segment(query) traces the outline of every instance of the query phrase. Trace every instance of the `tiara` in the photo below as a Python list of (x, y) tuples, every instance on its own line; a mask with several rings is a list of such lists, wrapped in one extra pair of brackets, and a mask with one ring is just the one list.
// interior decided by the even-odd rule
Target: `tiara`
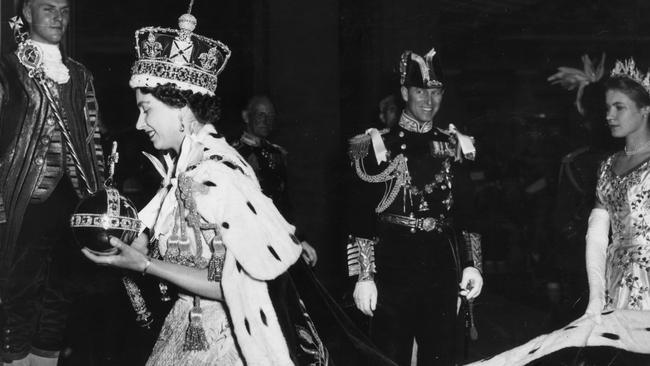
[(639, 84), (650, 94), (650, 73), (644, 74), (639, 71), (636, 67), (634, 59), (630, 58), (623, 61), (617, 60), (615, 66), (612, 71), (610, 75), (611, 76), (625, 77), (631, 79)]
[(144, 87), (155, 87), (162, 84), (171, 83), (184, 90), (189, 90), (210, 95), (214, 95), (218, 82), (218, 76), (224, 69), (232, 53), (227, 46), (219, 41), (202, 36), (193, 33), (197, 23), (196, 19), (191, 13), (191, 3), (188, 13), (181, 15), (178, 20), (179, 29), (149, 26), (140, 29), (135, 32), (135, 47), (137, 59), (132, 67), (129, 85), (133, 88)]

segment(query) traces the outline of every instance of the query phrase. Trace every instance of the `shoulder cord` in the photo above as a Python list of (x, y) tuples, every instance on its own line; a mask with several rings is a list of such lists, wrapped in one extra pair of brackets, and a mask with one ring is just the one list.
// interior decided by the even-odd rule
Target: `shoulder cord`
[(356, 172), (360, 179), (366, 182), (373, 183), (388, 182), (392, 186), (387, 189), (375, 210), (376, 213), (380, 213), (384, 211), (393, 203), (401, 188), (410, 183), (410, 175), (408, 169), (407, 161), (403, 154), (399, 154), (396, 158), (391, 161), (386, 169), (378, 174), (374, 175), (367, 174), (362, 166), (363, 164), (360, 158), (355, 158), (354, 161)]

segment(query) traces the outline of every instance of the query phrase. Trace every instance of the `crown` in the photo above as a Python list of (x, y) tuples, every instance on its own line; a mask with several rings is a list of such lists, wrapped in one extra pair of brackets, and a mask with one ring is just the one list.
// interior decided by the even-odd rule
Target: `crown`
[(423, 88), (440, 88), (443, 86), (442, 77), (442, 72), (434, 47), (423, 57), (410, 51), (404, 51), (401, 56), (400, 65), (400, 84), (407, 87), (411, 86)]
[(636, 67), (634, 59), (630, 58), (623, 61), (617, 60), (613, 69), (610, 76), (615, 77), (625, 77), (631, 79), (639, 84), (650, 94), (650, 73), (644, 74), (639, 71)]
[(171, 83), (184, 90), (213, 95), (217, 87), (218, 77), (225, 67), (231, 54), (229, 48), (221, 42), (193, 33), (197, 23), (196, 19), (191, 13), (191, 4), (187, 13), (180, 16), (178, 20), (179, 29), (175, 29), (151, 26), (142, 28), (135, 32), (135, 47), (137, 59), (132, 67), (129, 85), (133, 88), (144, 87), (153, 87), (167, 83)]

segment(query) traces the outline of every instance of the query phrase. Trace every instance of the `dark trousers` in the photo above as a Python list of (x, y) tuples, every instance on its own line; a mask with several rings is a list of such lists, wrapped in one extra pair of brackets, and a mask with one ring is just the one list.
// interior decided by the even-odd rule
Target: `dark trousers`
[(31, 351), (43, 356), (51, 356), (62, 347), (62, 339), (67, 317), (67, 311), (70, 301), (64, 289), (66, 279), (73, 269), (70, 265), (80, 253), (72, 241), (69, 220), (78, 199), (68, 178), (64, 176), (50, 196), (45, 202), (28, 206), (18, 237), (14, 258), (8, 271), (7, 288), (3, 291), (2, 306), (1, 338), (2, 356), (7, 362), (22, 358)]
[(396, 272), (391, 280), (390, 273), (383, 273), (384, 282), (378, 279), (378, 305), (371, 322), (371, 336), (373, 341), (382, 352), (401, 366), (410, 366), (414, 338), (418, 343), (417, 366), (436, 365), (453, 365), (456, 357), (456, 330), (457, 322), (456, 309), (458, 289), (455, 271), (454, 269), (439, 271), (425, 282), (423, 278), (411, 276), (401, 277)]

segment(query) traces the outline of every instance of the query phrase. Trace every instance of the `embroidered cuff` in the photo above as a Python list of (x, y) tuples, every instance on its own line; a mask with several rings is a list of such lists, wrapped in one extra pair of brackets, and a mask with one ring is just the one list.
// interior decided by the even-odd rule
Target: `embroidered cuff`
[(483, 273), (482, 264), (482, 257), (481, 236), (480, 234), (466, 231), (462, 231), (463, 242), (464, 242), (467, 261), (468, 265), (475, 267), (479, 272)]
[(347, 247), (348, 267), (349, 276), (358, 275), (358, 281), (370, 281), (374, 279), (374, 273), (376, 273), (374, 253), (374, 247), (377, 243), (377, 239), (368, 239), (349, 236)]

